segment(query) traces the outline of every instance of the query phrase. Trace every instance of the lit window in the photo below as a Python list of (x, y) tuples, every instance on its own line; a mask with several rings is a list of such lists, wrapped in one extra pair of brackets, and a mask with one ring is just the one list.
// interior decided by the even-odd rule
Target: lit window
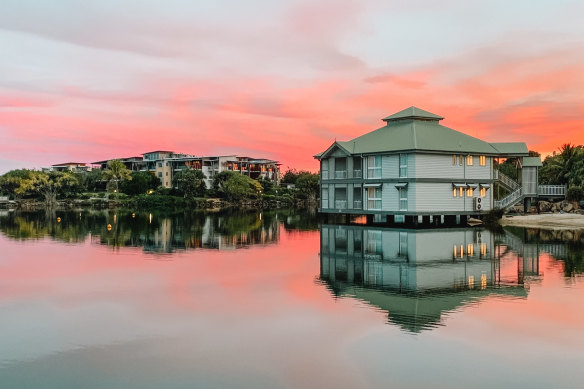
[(456, 259), (457, 255), (457, 247), (455, 244), (453, 247), (453, 258)]
[(366, 176), (369, 178), (381, 178), (381, 172), (382, 168), (381, 161), (381, 156), (369, 156), (367, 160), (368, 175)]
[(481, 289), (484, 290), (486, 289), (487, 285), (487, 277), (486, 273), (482, 272), (481, 275)]
[(452, 165), (456, 165), (457, 163), (457, 157), (454, 153), (452, 156)]
[(464, 189), (465, 188), (461, 187), (459, 189), (459, 196), (462, 197), (464, 196)]
[(486, 195), (486, 189), (485, 187), (481, 187), (480, 192), (480, 197), (485, 197)]
[(457, 188), (453, 188), (453, 197), (457, 197)]
[(474, 245), (472, 244), (468, 244), (467, 247), (467, 255), (471, 257), (474, 255)]
[(382, 206), (382, 191), (380, 187), (378, 188), (367, 188), (367, 203), (368, 209), (373, 210), (380, 210)]
[(468, 155), (466, 159), (467, 166), (472, 166), (473, 164), (473, 159), (472, 155)]
[(486, 243), (481, 243), (480, 249), (480, 253), (482, 256), (486, 255), (487, 250), (487, 246)]
[(474, 192), (474, 189), (472, 187), (468, 187), (466, 191), (467, 197), (472, 197)]
[(480, 166), (486, 166), (486, 156), (480, 156), (479, 158), (479, 162)]
[(468, 285), (469, 289), (473, 289), (474, 287), (474, 276), (472, 275), (471, 274), (468, 278)]
[(459, 165), (463, 165), (463, 156), (461, 155), (459, 155)]

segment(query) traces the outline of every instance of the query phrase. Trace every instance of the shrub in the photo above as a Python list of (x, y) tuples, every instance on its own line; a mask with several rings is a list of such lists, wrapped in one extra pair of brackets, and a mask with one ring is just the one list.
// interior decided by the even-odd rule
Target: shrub
[(582, 187), (578, 186), (573, 186), (569, 187), (566, 193), (566, 199), (569, 201), (579, 201), (584, 199), (584, 191)]

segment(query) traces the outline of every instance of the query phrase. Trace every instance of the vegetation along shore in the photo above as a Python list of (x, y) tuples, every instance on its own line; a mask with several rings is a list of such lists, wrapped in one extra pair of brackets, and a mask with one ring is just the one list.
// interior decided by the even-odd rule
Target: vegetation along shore
[(305, 207), (315, 206), (319, 190), (318, 175), (305, 171), (287, 170), (277, 186), (272, 180), (255, 180), (247, 176), (226, 170), (214, 176), (210, 189), (205, 185), (203, 172), (196, 170), (184, 170), (174, 175), (172, 188), (166, 188), (161, 185), (160, 179), (150, 172), (144, 171), (130, 171), (119, 161), (111, 161), (105, 170), (96, 169), (83, 173), (64, 171), (52, 171), (48, 172), (24, 169), (10, 171), (0, 177), (0, 207), (7, 208), (32, 209), (42, 207), (56, 207), (67, 208), (80, 207), (103, 208), (130, 208), (138, 210), (169, 209), (212, 209), (233, 207), (252, 208)]

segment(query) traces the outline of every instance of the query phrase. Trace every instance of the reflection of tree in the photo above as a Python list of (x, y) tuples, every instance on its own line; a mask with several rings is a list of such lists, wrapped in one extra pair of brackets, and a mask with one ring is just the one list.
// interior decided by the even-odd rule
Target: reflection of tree
[(47, 237), (66, 242), (82, 242), (90, 236), (94, 242), (114, 247), (142, 247), (148, 251), (166, 252), (203, 247), (212, 248), (233, 248), (255, 244), (264, 244), (278, 241), (281, 219), (287, 220), (288, 228), (299, 220), (306, 220), (301, 212), (276, 210), (263, 212), (255, 211), (225, 211), (216, 213), (194, 212), (187, 212), (175, 214), (135, 213), (128, 211), (90, 211), (78, 212), (49, 209), (45, 211), (31, 212), (10, 212), (0, 217), (0, 229), (6, 236), (16, 239), (40, 239)]

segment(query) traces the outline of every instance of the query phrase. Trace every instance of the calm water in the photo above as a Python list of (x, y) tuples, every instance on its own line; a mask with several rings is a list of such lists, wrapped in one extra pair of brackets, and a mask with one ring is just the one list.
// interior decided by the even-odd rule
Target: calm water
[(318, 225), (313, 214), (282, 211), (258, 213), (174, 215), (78, 212), (0, 213), (0, 388), (317, 388), (394, 387), (398, 388), (505, 387), (583, 387), (584, 330), (584, 236), (574, 232), (554, 233), (516, 228), (497, 232), (468, 229), (428, 230), (403, 230), (353, 226)]

